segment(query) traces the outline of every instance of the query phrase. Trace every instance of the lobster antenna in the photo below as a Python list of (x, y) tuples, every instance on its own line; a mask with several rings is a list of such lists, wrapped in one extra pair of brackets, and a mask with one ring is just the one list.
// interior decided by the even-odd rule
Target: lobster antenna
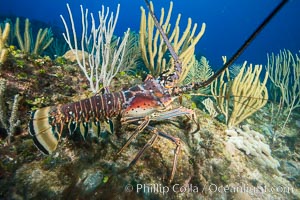
[(235, 61), (243, 52), (248, 46), (256, 37), (270, 21), (281, 9), (288, 1), (289, 0), (282, 0), (277, 6), (269, 15), (256, 29), (244, 43), (237, 51), (223, 66), (223, 67), (207, 80), (203, 82), (196, 82), (191, 88), (196, 90), (202, 87), (204, 87), (208, 85), (212, 82), (223, 72), (231, 65), (235, 62)]
[[(223, 67), (207, 80), (203, 82), (198, 82), (192, 83), (188, 85), (182, 86), (181, 89), (182, 92), (190, 90), (196, 90), (202, 87), (204, 87), (208, 85), (216, 79), (223, 72), (231, 65), (235, 62), (235, 61), (244, 51), (248, 46), (256, 37), (271, 20), (282, 8), (288, 1), (289, 0), (282, 0), (268, 16), (264, 20), (249, 37), (243, 44), (236, 52), (223, 66)], [(182, 66), (179, 60), (179, 58), (170, 42), (168, 38), (162, 29), (155, 15), (150, 6), (150, 4), (148, 0), (144, 0), (153, 19), (155, 24), (168, 48), (175, 62), (175, 71), (181, 73), (182, 69)], [(174, 92), (177, 93), (179, 92)]]
[[(144, 0), (151, 15), (154, 21), (156, 27), (159, 31), (163, 39), (167, 46), (169, 51), (175, 62), (175, 71), (181, 73), (182, 69), (182, 65), (179, 59), (179, 57), (176, 53), (168, 38), (163, 30), (156, 17), (150, 6), (150, 4), (148, 0)], [(177, 79), (179, 78), (177, 77), (176, 77)]]

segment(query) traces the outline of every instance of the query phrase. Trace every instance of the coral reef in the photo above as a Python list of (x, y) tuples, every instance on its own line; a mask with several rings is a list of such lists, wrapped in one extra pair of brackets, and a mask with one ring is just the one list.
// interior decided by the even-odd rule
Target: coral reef
[[(172, 184), (169, 180), (174, 160), (175, 144), (166, 138), (159, 137), (151, 147), (147, 149), (134, 166), (128, 166), (149, 140), (155, 136), (155, 131), (143, 130), (119, 155), (118, 152), (139, 125), (134, 123), (122, 124), (118, 118), (114, 120), (115, 128), (114, 134), (106, 131), (107, 127), (103, 126), (98, 138), (83, 138), (78, 134), (69, 135), (65, 130), (56, 151), (49, 156), (44, 155), (35, 147), (31, 137), (28, 133), (29, 112), (46, 106), (70, 103), (94, 95), (90, 90), (90, 82), (78, 67), (78, 63), (88, 66), (90, 61), (86, 58), (91, 54), (77, 49), (77, 53), (66, 54), (66, 58), (58, 57), (54, 60), (47, 56), (43, 57), (21, 51), (10, 45), (8, 49), (10, 53), (5, 62), (5, 67), (1, 68), (0, 81), (0, 199), (176, 199), (263, 199), (300, 199), (300, 155), (299, 124), (300, 116), (296, 111), (291, 114), (291, 122), (285, 126), (285, 137), (277, 137), (278, 143), (274, 143), (270, 138), (273, 131), (268, 122), (272, 115), (270, 107), (265, 107), (246, 121), (256, 130), (251, 130), (249, 125), (239, 127), (233, 126), (250, 115), (233, 113), (232, 109), (249, 113), (259, 109), (253, 101), (262, 98), (258, 104), (263, 105), (267, 97), (265, 89), (265, 80), (261, 82), (258, 79), (261, 67), (249, 68), (243, 67), (232, 81), (228, 75), (228, 83), (223, 79), (225, 75), (215, 83), (214, 95), (233, 116), (230, 130), (216, 115), (215, 107), (209, 98), (203, 102), (209, 114), (198, 108), (197, 102), (192, 102), (192, 98), (187, 98), (183, 101), (175, 100), (171, 106), (175, 108), (182, 106), (193, 108), (196, 118), (195, 122), (186, 116), (177, 117), (160, 121), (149, 121), (150, 125), (159, 131), (180, 139), (182, 143), (182, 147), (178, 154), (177, 169)], [(188, 57), (181, 57), (186, 65), (187, 81), (206, 80), (212, 73), (207, 60), (203, 57), (198, 61), (192, 59), (194, 55), (193, 42), (187, 42), (190, 36), (182, 36), (186, 39), (172, 39), (179, 53), (184, 52), (187, 43), (191, 46), (186, 49)], [(124, 73), (116, 73), (108, 85), (112, 92), (143, 83), (142, 79), (138, 74)], [(141, 59), (142, 54), (135, 54), (138, 48), (136, 35), (128, 36), (125, 48), (124, 59), (119, 69), (125, 71), (129, 68), (122, 68), (127, 62), (135, 68), (136, 61)], [(144, 39), (147, 53), (154, 53), (154, 47), (164, 49), (164, 45), (158, 42), (158, 36), (152, 32), (153, 51), (149, 50), (147, 35)], [(119, 46), (118, 41), (112, 34), (111, 47)], [(116, 49), (112, 49), (106, 56), (112, 56)], [(14, 136), (8, 145), (7, 135)], [(177, 34), (175, 28), (173, 32), (169, 31), (169, 36)], [(202, 36), (203, 28), (195, 39)], [(192, 23), (188, 22), (187, 33)], [(244, 88), (247, 81), (250, 88)], [(189, 66), (193, 70), (187, 73)], [(116, 21), (117, 16), (110, 22)], [(162, 57), (168, 56), (165, 52)], [(172, 6), (167, 13), (172, 11)], [(20, 101), (19, 96), (24, 96)], [(160, 59), (154, 58), (155, 62)]]
[[(195, 111), (200, 124), (200, 130), (192, 134), (196, 128), (196, 124), (181, 117), (171, 120), (151, 124), (157, 128), (173, 136), (181, 138), (183, 142), (183, 147), (179, 155), (177, 169), (173, 183), (169, 185), (168, 180), (174, 156), (174, 143), (164, 139), (159, 139), (152, 148), (148, 149), (134, 167), (128, 168), (129, 163), (152, 135), (147, 130), (140, 134), (117, 158), (116, 154), (136, 128), (133, 124), (118, 128), (114, 134), (103, 132), (98, 141), (83, 141), (78, 136), (61, 140), (57, 150), (50, 156), (45, 156), (34, 146), (31, 138), (27, 133), (27, 118), (21, 118), (21, 131), (16, 134), (13, 140), (9, 146), (0, 138), (0, 197), (5, 198), (52, 199), (56, 198), (61, 199), (69, 198), (78, 199), (118, 199), (122, 198), (141, 199), (187, 199), (222, 199), (246, 197), (263, 199), (278, 198), (299, 198), (299, 189), (291, 184), (275, 170), (264, 170), (256, 159), (250, 159), (251, 154), (246, 155), (226, 140), (225, 126), (197, 109)], [(43, 58), (38, 61), (29, 57), (24, 57), (22, 68), (17, 66), (18, 59), (24, 55), (19, 53), (12, 60), (8, 60), (10, 64), (2, 72), (2, 78), (6, 77), (8, 89), (7, 93), (8, 97), (13, 97), (12, 88), (27, 97), (25, 102), (21, 101), (19, 111), (23, 114), (36, 107), (40, 107), (73, 101), (88, 96), (88, 85), (77, 67), (67, 61), (63, 66), (53, 61)], [(256, 193), (227, 191), (219, 192), (214, 190), (215, 186), (236, 188), (244, 185), (253, 188), (268, 188), (281, 185), (295, 189), (289, 193), (277, 193), (261, 192)], [(125, 75), (117, 74), (116, 81), (112, 81), (111, 90), (119, 90), (124, 86), (138, 84), (138, 78)], [(157, 192), (137, 189), (140, 185), (170, 188), (168, 193)], [(293, 167), (293, 171), (287, 178), (291, 179), (298, 175)], [(292, 169), (291, 165), (286, 164), (282, 166), (285, 170)], [(16, 75), (26, 73), (26, 78)], [(132, 185), (132, 191), (125, 190)], [(175, 102), (174, 106), (179, 106), (179, 102)], [(190, 104), (187, 100), (184, 104)], [(174, 185), (175, 191), (171, 190)]]
[(235, 128), (229, 129), (225, 131), (229, 138), (227, 142), (230, 143), (234, 144), (237, 148), (243, 151), (246, 155), (253, 156), (254, 158), (261, 166), (266, 168), (277, 169), (280, 165), (278, 161), (272, 157), (270, 147), (265, 143), (265, 139), (263, 135), (255, 131), (250, 129), (251, 128), (247, 125), (243, 125), (242, 128)]

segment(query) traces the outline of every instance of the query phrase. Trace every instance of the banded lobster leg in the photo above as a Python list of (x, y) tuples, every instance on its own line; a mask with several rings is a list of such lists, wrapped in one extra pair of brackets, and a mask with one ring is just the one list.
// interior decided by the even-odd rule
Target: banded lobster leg
[(178, 157), (181, 149), (181, 143), (182, 145), (181, 139), (165, 133), (160, 131), (157, 129), (151, 126), (149, 126), (145, 127), (149, 130), (155, 134), (152, 137), (137, 154), (133, 160), (131, 162), (128, 167), (129, 168), (136, 164), (137, 162), (145, 151), (149, 148), (153, 146), (159, 136), (165, 139), (169, 140), (175, 144), (176, 146), (174, 152), (174, 156), (172, 169), (171, 174), (169, 179), (169, 183), (171, 183), (173, 180), (176, 170)]
[(196, 121), (195, 115), (194, 111), (183, 107), (178, 107), (180, 108), (173, 109), (168, 111), (156, 112), (148, 116), (141, 118), (143, 117), (126, 117), (122, 118), (123, 123), (133, 122), (137, 122), (140, 124), (136, 129), (133, 134), (129, 137), (125, 144), (119, 151), (117, 154), (120, 154), (132, 141), (136, 136), (146, 128), (147, 129), (154, 133), (154, 134), (151, 138), (139, 152), (131, 162), (128, 167), (129, 168), (134, 165), (135, 165), (145, 151), (146, 150), (154, 144), (158, 137), (162, 137), (167, 139), (174, 143), (176, 146), (172, 169), (171, 173), (170, 182), (173, 180), (176, 169), (177, 161), (179, 153), (181, 149), (181, 140), (178, 138), (165, 133), (159, 131), (155, 128), (151, 126), (149, 126), (149, 122), (152, 121), (161, 121), (175, 117), (186, 115), (187, 116), (195, 121), (199, 127), (198, 123)]
[(119, 151), (117, 154), (120, 154), (132, 141), (135, 137), (147, 127), (150, 121), (161, 121), (172, 118), (185, 115), (191, 119), (193, 119), (197, 124), (197, 131), (199, 127), (199, 125), (197, 121), (196, 122), (195, 112), (192, 110), (182, 107), (181, 107), (167, 111), (160, 112), (156, 112), (150, 115), (151, 116), (141, 117), (123, 117), (121, 120), (122, 123), (137, 122), (140, 124), (136, 129), (132, 135), (131, 135), (123, 146)]

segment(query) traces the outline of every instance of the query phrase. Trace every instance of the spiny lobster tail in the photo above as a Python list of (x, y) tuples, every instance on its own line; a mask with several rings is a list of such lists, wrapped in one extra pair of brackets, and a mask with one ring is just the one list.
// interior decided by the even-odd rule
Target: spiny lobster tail
[(51, 107), (46, 107), (35, 111), (31, 113), (31, 119), (29, 123), (29, 131), (32, 136), (33, 136), (33, 140), (35, 144), (43, 153), (48, 155), (52, 153), (56, 148), (58, 143), (59, 138), (58, 135), (53, 128), (50, 123), (49, 113), (51, 109)]
[(115, 93), (109, 93), (81, 100), (76, 102), (55, 106), (42, 108), (32, 112), (30, 121), (29, 122), (29, 131), (33, 138), (35, 144), (44, 154), (51, 154), (56, 148), (62, 134), (64, 127), (68, 128), (70, 136), (76, 132), (79, 132), (83, 139), (89, 138), (97, 138), (100, 136), (101, 126), (100, 122), (104, 122), (108, 124), (111, 132), (113, 132), (113, 124), (110, 118), (119, 115), (122, 110), (122, 106), (125, 100), (122, 92), (117, 92)]

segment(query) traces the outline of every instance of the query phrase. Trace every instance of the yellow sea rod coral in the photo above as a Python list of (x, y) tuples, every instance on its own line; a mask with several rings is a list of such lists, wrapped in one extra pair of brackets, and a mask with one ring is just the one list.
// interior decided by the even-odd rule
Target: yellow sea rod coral
[[(205, 29), (206, 25), (203, 22), (201, 29), (196, 35), (197, 23), (194, 24), (191, 30), (192, 21), (189, 17), (188, 23), (181, 36), (180, 35), (180, 29), (179, 24), (181, 16), (179, 13), (175, 24), (173, 30), (171, 30), (171, 25), (169, 22), (172, 14), (173, 2), (170, 2), (170, 6), (166, 18), (163, 16), (165, 15), (164, 8), (161, 9), (161, 14), (159, 22), (162, 26), (163, 31), (169, 36), (169, 40), (172, 44), (175, 52), (179, 57), (182, 64), (182, 71), (179, 83), (184, 80), (193, 64), (195, 60), (194, 52), (195, 50), (195, 46), (204, 34)], [(168, 69), (171, 74), (174, 69), (174, 60), (171, 58), (167, 61), (165, 57), (168, 49), (160, 35), (159, 31), (155, 28), (153, 20), (149, 12), (147, 18), (145, 13), (145, 9), (141, 7), (140, 35), (140, 47), (142, 56), (144, 63), (150, 72), (153, 76), (157, 76)], [(150, 7), (154, 11), (152, 2), (150, 2)]]
[(6, 47), (5, 46), (9, 36), (10, 30), (10, 25), (9, 23), (5, 23), (4, 29), (2, 30), (1, 26), (0, 29), (0, 63), (1, 65), (4, 61), (5, 62), (7, 55), (8, 51)]
[[(229, 70), (224, 71), (218, 79), (212, 83), (211, 87), (211, 91), (217, 103), (218, 108), (225, 117), (225, 121), (229, 127), (235, 126), (241, 122), (261, 108), (267, 103), (268, 99), (268, 92), (266, 87), (266, 83), (268, 78), (268, 73), (265, 74), (263, 82), (260, 81), (260, 74), (262, 69), (262, 65), (256, 65), (253, 69), (252, 64), (246, 69), (247, 62), (244, 63), (238, 75), (232, 80), (230, 80)], [(227, 77), (225, 79), (225, 73)]]

